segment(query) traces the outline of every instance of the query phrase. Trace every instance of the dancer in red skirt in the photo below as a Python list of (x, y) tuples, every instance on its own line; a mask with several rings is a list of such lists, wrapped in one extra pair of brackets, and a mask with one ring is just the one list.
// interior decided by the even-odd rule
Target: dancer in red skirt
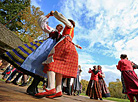
[[(48, 79), (48, 89), (47, 87), (46, 92), (42, 92), (35, 95), (35, 96), (39, 97), (43, 97), (46, 96), (48, 98), (53, 98), (62, 96), (62, 86), (61, 88), (62, 81), (62, 77), (69, 78), (75, 78), (77, 76), (78, 62), (78, 54), (75, 47), (73, 42), (72, 41), (72, 40), (74, 36), (74, 32), (75, 22), (73, 20), (67, 19), (60, 13), (59, 14), (56, 10), (53, 15), (54, 15), (55, 19), (56, 18), (65, 24), (65, 27), (62, 36), (61, 40), (57, 43), (51, 51), (46, 61), (44, 62), (43, 63), (45, 67), (44, 68), (44, 72), (47, 73)], [(55, 86), (55, 78), (56, 80), (56, 89)]]
[(121, 54), (120, 58), (122, 59), (118, 62), (117, 69), (121, 71), (121, 79), (123, 87), (123, 91), (122, 92), (128, 96), (130, 100), (130, 102), (134, 102), (134, 97), (135, 95), (137, 102), (138, 100), (138, 78), (135, 72), (134, 71), (132, 65), (133, 67), (133, 63), (127, 59), (127, 55), (125, 54)]
[(102, 76), (97, 67), (95, 66), (92, 67), (94, 68), (92, 71), (90, 67), (88, 73), (91, 73), (91, 77), (89, 82), (88, 85), (86, 93), (86, 95), (90, 96), (90, 99), (97, 99), (98, 101), (98, 97), (101, 101), (102, 100), (102, 96), (100, 86), (98, 80), (98, 76), (101, 77), (102, 77)]
[(102, 95), (102, 97), (110, 97), (110, 93), (106, 84), (104, 80), (105, 76), (105, 75), (102, 71), (102, 67), (99, 65), (97, 66), (100, 73), (101, 73), (102, 77), (98, 77), (98, 80), (100, 87)]

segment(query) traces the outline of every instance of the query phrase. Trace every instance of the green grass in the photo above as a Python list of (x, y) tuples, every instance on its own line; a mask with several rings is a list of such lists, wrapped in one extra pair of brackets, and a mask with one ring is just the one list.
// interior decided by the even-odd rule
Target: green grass
[(0, 81), (4, 81), (6, 80), (0, 79)]
[(104, 98), (102, 99), (109, 100), (119, 102), (130, 102), (130, 100), (126, 99), (115, 98), (111, 97), (106, 97), (108, 98)]
[[(129, 102), (131, 101), (127, 99), (123, 99), (111, 97), (106, 97), (108, 98), (102, 98), (105, 100), (109, 100), (117, 102)], [(87, 96), (85, 93), (81, 93), (80, 95)]]
[(81, 93), (80, 95), (87, 96), (85, 93)]

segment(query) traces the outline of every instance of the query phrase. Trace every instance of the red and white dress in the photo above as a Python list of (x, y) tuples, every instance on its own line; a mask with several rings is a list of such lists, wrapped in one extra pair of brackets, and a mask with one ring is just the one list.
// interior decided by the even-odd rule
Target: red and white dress
[(69, 28), (67, 25), (64, 29), (62, 36), (63, 36), (60, 41), (56, 44), (49, 54), (47, 60), (43, 62), (44, 66), (45, 66), (43, 71), (46, 73), (48, 71), (53, 71), (57, 73), (59, 73), (63, 75), (63, 77), (72, 78), (70, 77), (75, 77), (77, 76), (78, 62), (78, 54), (74, 45), (72, 42), (72, 40), (74, 36), (74, 28)]
[(121, 71), (121, 79), (123, 86), (123, 92), (124, 94), (128, 94), (137, 95), (138, 93), (138, 78), (136, 74), (133, 69), (131, 62), (132, 64), (132, 62), (126, 59), (121, 59), (118, 63), (117, 69)]

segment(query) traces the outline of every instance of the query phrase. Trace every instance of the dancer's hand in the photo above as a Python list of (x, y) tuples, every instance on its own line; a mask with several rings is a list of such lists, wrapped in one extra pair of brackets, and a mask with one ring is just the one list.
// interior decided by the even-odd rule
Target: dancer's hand
[(54, 11), (51, 11), (50, 14), (50, 16), (53, 16)]
[(80, 49), (82, 49), (82, 47), (81, 46), (76, 44), (76, 47)]
[(48, 18), (51, 16), (53, 16), (54, 11), (52, 11), (45, 16)]

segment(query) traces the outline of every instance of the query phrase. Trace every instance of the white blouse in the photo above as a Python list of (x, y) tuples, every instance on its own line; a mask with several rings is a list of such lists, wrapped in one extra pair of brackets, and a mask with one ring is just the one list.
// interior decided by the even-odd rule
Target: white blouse
[(41, 28), (44, 32), (49, 33), (55, 31), (57, 30), (53, 28), (48, 25), (47, 26), (48, 18), (46, 16), (42, 15), (41, 15), (38, 20), (38, 23)]

